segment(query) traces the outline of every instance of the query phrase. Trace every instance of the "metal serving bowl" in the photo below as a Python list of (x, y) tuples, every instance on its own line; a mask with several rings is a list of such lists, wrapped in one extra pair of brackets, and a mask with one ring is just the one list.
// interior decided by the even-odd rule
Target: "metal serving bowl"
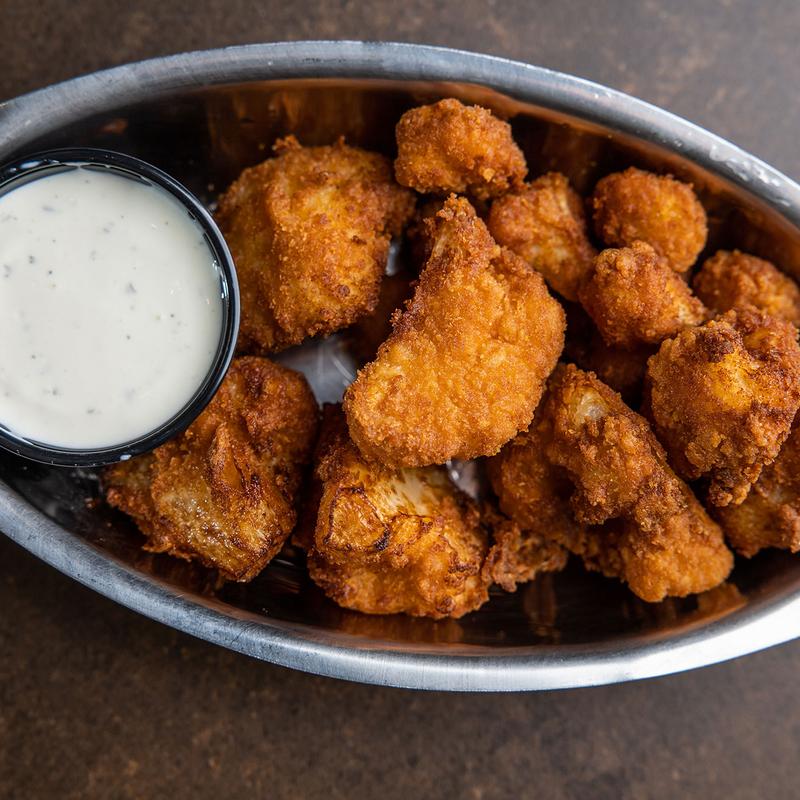
[[(776, 260), (787, 272), (800, 277), (800, 185), (718, 137), (664, 111), (593, 83), (543, 69), (487, 56), (415, 45), (318, 42), (248, 46), (157, 59), (83, 77), (0, 104), (0, 162), (36, 150), (62, 146), (102, 146), (141, 157), (170, 173), (209, 203), (243, 167), (265, 158), (275, 138), (292, 131), (306, 144), (326, 143), (343, 133), (350, 142), (391, 153), (394, 121), (409, 106), (447, 95), (491, 106), (511, 118), (515, 136), (525, 151), (533, 176), (553, 167), (562, 171), (585, 193), (600, 175), (630, 164), (669, 171), (694, 183), (710, 215), (710, 247), (737, 247)], [(717, 662), (800, 636), (800, 559), (775, 550), (738, 563), (728, 584), (702, 597), (643, 604), (618, 583), (587, 573), (574, 563), (558, 576), (546, 575), (511, 595), (498, 592), (483, 609), (456, 622), (364, 616), (334, 607), (306, 578), (300, 554), (288, 549), (251, 584), (216, 587), (212, 576), (196, 566), (141, 551), (139, 535), (128, 521), (98, 502), (96, 474), (35, 465), (5, 454), (0, 459), (0, 530), (42, 559), (104, 595), (164, 623), (243, 653), (302, 670), (371, 683), (449, 690), (516, 690), (584, 686), (660, 675)], [(281, 359), (305, 370), (321, 399), (337, 395), (353, 366), (337, 338), (288, 352)]]

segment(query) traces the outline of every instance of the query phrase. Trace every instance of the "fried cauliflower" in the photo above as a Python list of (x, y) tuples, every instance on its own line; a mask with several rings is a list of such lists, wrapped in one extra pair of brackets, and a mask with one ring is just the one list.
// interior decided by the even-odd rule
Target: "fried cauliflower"
[(698, 325), (708, 317), (705, 307), (692, 293), (688, 285), (649, 244), (637, 240), (630, 247), (603, 250), (597, 257), (586, 280), (580, 287), (579, 299), (609, 346), (630, 350), (643, 345), (655, 345), (686, 328)]
[(793, 429), (774, 462), (765, 468), (745, 499), (740, 505), (720, 509), (718, 516), (731, 546), (742, 555), (750, 558), (762, 549), (771, 547), (800, 552), (800, 420), (796, 419)]
[(342, 141), (327, 147), (301, 147), (291, 135), (275, 144), (276, 156), (244, 171), (220, 199), (217, 219), (236, 263), (241, 295), (240, 352), (262, 354), (294, 345), (311, 336), (328, 334), (348, 325), (375, 307), (392, 237), (398, 236), (413, 210), (413, 195), (393, 182), (390, 161), (383, 156), (345, 145)]
[(685, 331), (663, 343), (658, 353), (649, 360), (645, 388), (648, 414), (677, 471), (690, 480), (705, 477), (710, 480), (708, 499), (715, 507), (741, 503), (765, 466), (772, 462), (788, 434), (800, 402), (800, 349), (797, 342), (797, 329), (789, 323), (751, 309), (741, 309), (728, 312), (703, 326)]
[(800, 326), (800, 288), (795, 281), (780, 271), (771, 262), (737, 251), (721, 251), (705, 261), (693, 282), (694, 289), (698, 297), (716, 314), (735, 308), (750, 306)]
[(487, 222), (491, 234), (499, 244), (509, 248), (542, 274), (550, 287), (568, 300), (576, 301), (579, 287), (591, 270), (595, 251), (588, 237), (586, 222), (581, 199), (570, 186), (566, 176), (551, 171), (518, 190), (506, 194), (493, 202)]
[(490, 547), (477, 507), (451, 483), (444, 468), (396, 469), (365, 461), (351, 440), (340, 408), (326, 405), (315, 473), (322, 489), (315, 531), (308, 555), (308, 570), (315, 583), (340, 606), (372, 614), (404, 613), (434, 618), (459, 617), (481, 606), (488, 598), (488, 581), (483, 567)]
[(520, 184), (527, 173), (525, 158), (513, 139), (509, 124), (497, 118), (487, 109), (477, 106), (467, 106), (451, 98), (409, 110), (400, 119), (396, 127), (396, 135), (398, 154), (395, 163), (395, 174), (398, 182), (419, 192), (440, 194), (461, 193), (482, 200), (497, 196)]
[(132, 517), (147, 540), (146, 551), (163, 552), (217, 569), (223, 578), (238, 581), (251, 581), (280, 550), (296, 522), (294, 503), (303, 467), (309, 461), (317, 426), (318, 408), (310, 389), (302, 375), (258, 357), (244, 357), (234, 360), (218, 392), (207, 407), (187, 430), (152, 452), (107, 468), (103, 479), (108, 503)]
[(658, 175), (632, 167), (622, 172), (609, 175), (598, 182), (591, 201), (596, 235), (609, 247), (627, 247), (640, 240), (650, 244), (669, 264), (675, 272), (684, 273), (693, 265), (705, 245), (707, 234), (707, 220), (705, 211), (690, 185), (677, 180), (668, 175)]
[(572, 546), (589, 566), (624, 579), (635, 593), (644, 600), (657, 601), (666, 596), (683, 596), (712, 588), (726, 578), (734, 562), (720, 531), (687, 487), (668, 466), (665, 453), (645, 419), (628, 408), (618, 395), (592, 375), (570, 365), (560, 368), (551, 381), (549, 392), (541, 413), (546, 457), (550, 462), (566, 471), (575, 488), (571, 501), (576, 520), (586, 526), (603, 525), (602, 529), (589, 528), (578, 547)]
[(549, 294), (542, 278), (511, 252), (497, 246), (467, 200), (451, 197), (436, 217), (431, 255), (404, 312), (395, 317), (393, 333), (379, 349), (376, 359), (364, 367), (346, 393), (344, 406), (352, 438), (364, 456), (390, 466), (423, 466), (496, 453), (504, 443), (529, 425), (547, 379), (564, 345), (564, 310)]

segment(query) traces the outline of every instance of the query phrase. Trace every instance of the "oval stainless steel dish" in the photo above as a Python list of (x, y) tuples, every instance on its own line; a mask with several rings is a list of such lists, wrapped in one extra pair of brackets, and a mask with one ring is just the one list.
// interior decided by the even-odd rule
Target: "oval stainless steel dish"
[[(311, 42), (249, 46), (156, 59), (83, 77), (0, 104), (0, 162), (34, 150), (63, 146), (106, 147), (135, 155), (164, 169), (210, 203), (242, 167), (264, 159), (274, 138), (293, 131), (306, 144), (324, 143), (341, 133), (351, 142), (391, 152), (394, 120), (410, 105), (448, 95), (488, 105), (508, 115), (534, 175), (551, 168), (562, 169), (584, 193), (604, 173), (630, 164), (670, 171), (695, 183), (710, 214), (710, 246), (736, 246), (773, 259), (800, 277), (800, 186), (729, 143), (669, 113), (595, 84), (540, 68), (486, 56), (415, 45), (344, 42)], [(643, 604), (620, 585), (570, 566), (563, 574), (543, 577), (512, 595), (498, 593), (482, 610), (457, 621), (436, 622), (399, 617), (366, 617), (333, 607), (306, 579), (300, 556), (289, 548), (250, 585), (215, 588), (211, 576), (188, 564), (141, 552), (137, 534), (126, 520), (94, 502), (98, 483), (93, 472), (60, 470), (0, 456), (0, 529), (40, 558), (104, 595), (164, 623), (248, 655), (306, 671), (377, 684), (448, 690), (519, 690), (583, 686), (655, 676), (715, 663), (800, 636), (800, 559), (777, 551), (738, 563), (729, 584), (703, 597)], [(308, 372), (319, 394), (335, 396), (352, 366), (336, 337), (321, 350), (299, 349), (282, 357)]]

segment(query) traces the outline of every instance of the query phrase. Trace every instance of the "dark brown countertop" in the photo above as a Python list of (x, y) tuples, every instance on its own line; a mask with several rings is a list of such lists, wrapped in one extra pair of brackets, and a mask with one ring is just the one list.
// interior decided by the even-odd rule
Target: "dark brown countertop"
[[(800, 642), (701, 671), (661, 679), (597, 689), (522, 695), (449, 695), (374, 688), (303, 675), (238, 656), (153, 623), (89, 592), (0, 537), (0, 798), (27, 798), (378, 797), (554, 798), (800, 798)], [(353, 1), (289, 3), (202, 0), (189, 4), (166, 0), (83, 0), (76, 2), (4, 0), (0, 5), (0, 99), (96, 68), (164, 53), (254, 41), (311, 38), (369, 38), (437, 43), (518, 58), (595, 79), (668, 108), (735, 141), (796, 178), (800, 178), (797, 88), (800, 71), (800, 7), (793, 0), (694, 2), (487, 2)]]

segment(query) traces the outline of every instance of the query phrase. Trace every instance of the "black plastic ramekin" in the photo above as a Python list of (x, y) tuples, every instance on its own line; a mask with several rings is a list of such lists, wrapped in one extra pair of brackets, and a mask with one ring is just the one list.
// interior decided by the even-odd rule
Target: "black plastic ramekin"
[(117, 462), (150, 451), (186, 429), (208, 404), (221, 384), (234, 353), (239, 324), (240, 308), (238, 283), (233, 259), (218, 227), (198, 198), (171, 176), (152, 165), (127, 154), (95, 148), (69, 148), (39, 152), (16, 160), (0, 167), (0, 196), (28, 182), (56, 172), (83, 166), (106, 170), (165, 190), (183, 205), (192, 219), (200, 226), (216, 262), (222, 308), (222, 324), (217, 350), (204, 379), (181, 410), (154, 430), (136, 439), (101, 448), (85, 449), (65, 448), (19, 436), (0, 422), (0, 448), (20, 456), (42, 463), (73, 467), (98, 466)]

